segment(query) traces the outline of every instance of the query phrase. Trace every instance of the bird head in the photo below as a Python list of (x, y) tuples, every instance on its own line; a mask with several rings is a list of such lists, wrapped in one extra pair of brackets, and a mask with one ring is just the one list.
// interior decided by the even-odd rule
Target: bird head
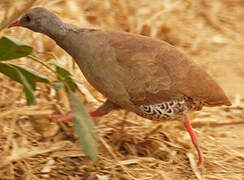
[(19, 26), (27, 28), (33, 31), (42, 33), (47, 34), (53, 26), (54, 28), (58, 25), (62, 25), (62, 23), (60, 19), (53, 13), (44, 8), (38, 7), (36, 8), (30, 9), (28, 12), (17, 21), (10, 25), (9, 28)]

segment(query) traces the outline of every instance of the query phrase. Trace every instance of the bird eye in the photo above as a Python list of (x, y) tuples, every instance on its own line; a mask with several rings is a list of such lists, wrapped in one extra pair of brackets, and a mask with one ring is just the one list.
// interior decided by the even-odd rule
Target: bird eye
[(27, 20), (25, 21), (29, 23), (31, 20), (30, 16), (26, 16), (25, 20)]

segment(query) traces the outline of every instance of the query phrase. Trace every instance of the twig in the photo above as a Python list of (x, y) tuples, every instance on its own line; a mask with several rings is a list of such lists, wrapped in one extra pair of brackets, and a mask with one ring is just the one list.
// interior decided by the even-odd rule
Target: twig
[(38, 0), (32, 0), (28, 2), (27, 1), (25, 8), (21, 10), (17, 11), (17, 9), (14, 14), (13, 14), (8, 18), (3, 20), (3, 22), (1, 22), (0, 27), (0, 31), (7, 27), (15, 20), (23, 14), (31, 7), (33, 6), (33, 4)]
[(195, 127), (193, 128), (198, 128), (206, 126), (213, 127), (225, 126), (236, 125), (244, 124), (244, 121), (239, 121), (237, 122), (229, 122), (223, 123), (209, 122), (205, 123), (199, 122), (194, 122), (191, 124)]
[(197, 168), (196, 163), (192, 154), (190, 153), (186, 153), (187, 156), (190, 162), (190, 165), (192, 169), (198, 180), (202, 180), (202, 178)]
[(100, 140), (104, 146), (111, 155), (122, 169), (127, 173), (130, 178), (136, 180), (136, 178), (132, 175), (130, 174), (132, 173), (128, 172), (127, 168), (122, 164), (121, 164), (115, 154), (111, 149), (105, 140), (101, 137), (100, 136)]
[(12, 2), (11, 0), (6, 0), (5, 5), (6, 3), (5, 8), (4, 16), (3, 20), (7, 19), (8, 13), (11, 6)]

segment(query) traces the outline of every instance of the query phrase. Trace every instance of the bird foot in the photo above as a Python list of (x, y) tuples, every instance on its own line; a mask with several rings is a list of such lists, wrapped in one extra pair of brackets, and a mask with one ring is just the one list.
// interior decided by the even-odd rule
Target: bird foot
[(184, 124), (191, 138), (192, 142), (196, 149), (198, 153), (199, 160), (198, 162), (198, 166), (200, 166), (202, 162), (202, 154), (200, 148), (199, 142), (197, 137), (195, 133), (192, 128), (192, 125), (191, 125), (189, 120), (187, 116), (185, 114), (184, 116)]

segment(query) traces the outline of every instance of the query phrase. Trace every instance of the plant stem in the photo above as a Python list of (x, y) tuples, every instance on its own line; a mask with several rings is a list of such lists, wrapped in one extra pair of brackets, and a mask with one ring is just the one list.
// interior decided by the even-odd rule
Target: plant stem
[(55, 74), (57, 74), (55, 70), (54, 70), (48, 65), (46, 65), (48, 64), (44, 62), (39, 58), (33, 55), (28, 55), (28, 57), (39, 63), (44, 66)]
[(28, 55), (28, 57), (35, 61), (39, 63), (55, 74), (56, 74), (56, 75), (59, 79), (63, 81), (64, 80), (62, 76), (61, 76), (54, 70), (46, 63), (43, 61), (38, 57), (34, 55)]

